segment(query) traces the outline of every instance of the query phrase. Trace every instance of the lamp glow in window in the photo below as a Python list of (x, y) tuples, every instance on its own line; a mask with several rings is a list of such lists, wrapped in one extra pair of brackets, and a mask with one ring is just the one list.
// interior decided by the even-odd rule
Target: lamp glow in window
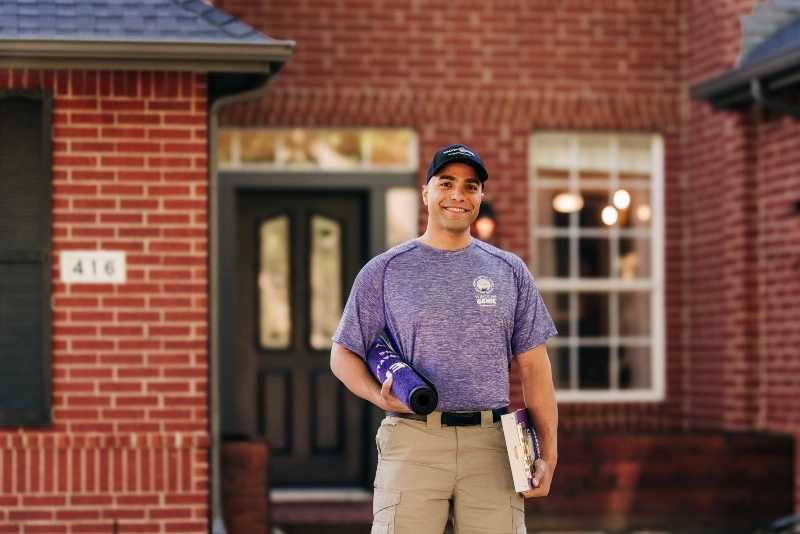
[(572, 213), (580, 211), (584, 205), (584, 201), (581, 195), (571, 192), (566, 193), (562, 193), (556, 196), (553, 200), (553, 209), (561, 213)]
[(637, 208), (637, 216), (641, 222), (647, 222), (651, 219), (652, 211), (649, 205), (643, 204)]
[(618, 219), (618, 212), (614, 207), (610, 206), (606, 206), (603, 210), (601, 216), (603, 221), (606, 225), (610, 226), (616, 223)]
[(630, 206), (631, 198), (630, 194), (624, 189), (619, 189), (621, 190), (616, 191), (613, 198), (614, 206), (618, 209), (622, 210), (626, 209)]

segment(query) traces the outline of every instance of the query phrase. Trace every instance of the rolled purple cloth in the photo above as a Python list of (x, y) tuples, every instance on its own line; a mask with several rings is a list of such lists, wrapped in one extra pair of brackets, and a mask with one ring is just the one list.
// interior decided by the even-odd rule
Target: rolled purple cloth
[(395, 377), (390, 391), (416, 414), (426, 415), (434, 411), (438, 402), (438, 394), (434, 385), (427, 380), (397, 354), (383, 339), (378, 338), (367, 351), (366, 363), (372, 373), (382, 385), (389, 376)]

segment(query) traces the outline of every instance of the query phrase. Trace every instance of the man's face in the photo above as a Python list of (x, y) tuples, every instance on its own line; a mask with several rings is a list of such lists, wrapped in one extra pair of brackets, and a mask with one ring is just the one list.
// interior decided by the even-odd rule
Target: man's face
[(423, 202), (428, 208), (430, 226), (454, 233), (462, 233), (469, 230), (470, 225), (474, 222), (478, 215), (479, 207), (483, 196), (481, 183), (476, 172), (470, 165), (463, 163), (451, 163), (439, 170), (422, 189), (422, 196)]

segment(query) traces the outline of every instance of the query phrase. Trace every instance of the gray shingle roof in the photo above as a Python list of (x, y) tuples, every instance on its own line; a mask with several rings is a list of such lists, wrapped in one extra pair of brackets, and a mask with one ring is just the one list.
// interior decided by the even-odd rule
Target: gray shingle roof
[(224, 13), (198, 0), (0, 0), (0, 39), (58, 39), (148, 41), (216, 42), (268, 42), (272, 40), (251, 27)]
[(766, 3), (758, 4), (753, 8), (752, 12), (741, 19), (742, 35), (740, 54), (738, 64), (741, 67), (763, 58), (776, 51), (774, 42), (768, 45), (767, 41), (771, 41), (788, 25), (800, 16), (800, 0), (772, 0)]
[(786, 50), (800, 46), (800, 17), (795, 19), (772, 35), (748, 53), (742, 60), (740, 66), (746, 66), (752, 64)]

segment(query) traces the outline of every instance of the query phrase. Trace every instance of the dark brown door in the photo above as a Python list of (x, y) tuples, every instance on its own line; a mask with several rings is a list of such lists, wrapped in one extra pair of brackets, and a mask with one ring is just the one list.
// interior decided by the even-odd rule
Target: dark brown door
[(364, 484), (367, 459), (365, 442), (366, 403), (349, 392), (331, 373), (329, 363), (331, 341), (351, 286), (365, 259), (365, 198), (359, 193), (325, 193), (243, 192), (238, 196), (237, 366), (237, 426), (248, 435), (266, 439), (271, 443), (271, 486), (352, 486)]

